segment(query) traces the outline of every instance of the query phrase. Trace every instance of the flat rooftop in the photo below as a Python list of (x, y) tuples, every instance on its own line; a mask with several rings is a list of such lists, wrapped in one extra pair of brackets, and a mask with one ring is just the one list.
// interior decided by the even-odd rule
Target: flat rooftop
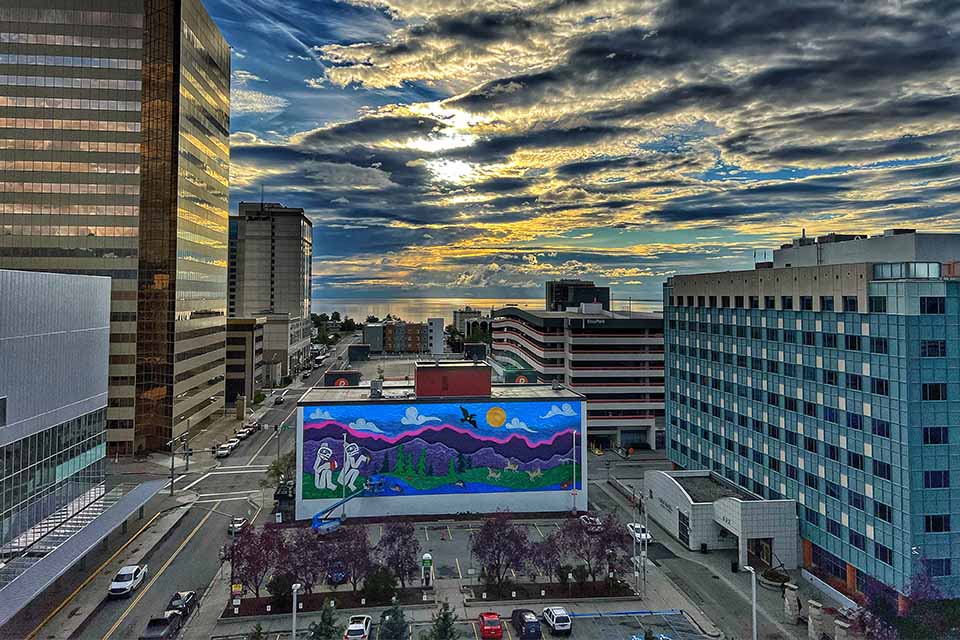
[[(541, 309), (531, 309), (516, 307), (531, 315), (544, 318), (574, 318), (597, 319), (663, 319), (663, 314), (658, 312), (630, 311), (606, 311), (594, 313), (588, 312), (583, 312), (576, 308), (571, 307), (570, 310), (562, 311), (549, 311)], [(502, 307), (505, 309), (511, 307)]]
[(671, 474), (671, 476), (688, 494), (695, 503), (712, 503), (722, 498), (733, 497), (743, 500), (758, 500), (758, 497), (731, 484), (720, 480), (712, 474), (708, 476), (680, 476)]
[(496, 400), (508, 401), (515, 400), (547, 400), (580, 399), (585, 397), (563, 386), (555, 390), (551, 384), (492, 384), (490, 397), (480, 396), (433, 396), (417, 398), (413, 384), (400, 381), (384, 381), (382, 398), (370, 398), (370, 390), (369, 383), (358, 387), (319, 387), (308, 390), (297, 403), (301, 406), (307, 405), (339, 403), (394, 403), (400, 401), (408, 402), (416, 400), (423, 401), (432, 401), (469, 400), (473, 401)]

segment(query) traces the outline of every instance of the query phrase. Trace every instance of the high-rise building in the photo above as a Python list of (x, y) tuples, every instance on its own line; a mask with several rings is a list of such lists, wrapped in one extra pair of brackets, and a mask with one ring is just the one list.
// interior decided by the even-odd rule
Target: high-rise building
[(225, 387), (226, 403), (231, 404), (236, 402), (238, 396), (245, 396), (248, 402), (252, 402), (257, 393), (264, 385), (265, 380), (263, 363), (264, 345), (264, 326), (267, 318), (228, 318), (226, 344), (226, 376)]
[(268, 316), (264, 330), (265, 362), (279, 362), (282, 376), (291, 376), (310, 365), (312, 244), (312, 224), (302, 208), (291, 208), (275, 203), (254, 203), (240, 202), (238, 215), (230, 217), (229, 289), (229, 310), (231, 317)]
[(569, 308), (577, 308), (581, 304), (586, 303), (590, 304), (599, 303), (605, 311), (610, 309), (610, 287), (597, 287), (593, 281), (574, 279), (559, 279), (545, 282), (545, 311), (564, 311)]
[(559, 311), (527, 310), (509, 307), (493, 311), (493, 339), (492, 364), (499, 378), (506, 382), (525, 383), (559, 381), (587, 398), (587, 434), (592, 443), (606, 447), (663, 449), (664, 442), (663, 318), (658, 314), (604, 310), (599, 302)]
[(83, 0), (0, 0), (0, 105), (0, 163), (4, 177), (0, 184), (0, 267), (108, 276), (112, 278), (109, 398), (107, 412), (107, 440), (111, 450), (128, 454), (139, 448), (161, 446), (173, 435), (213, 414), (222, 403), (226, 291), (226, 230), (229, 152), (229, 48), (198, 0), (98, 1), (95, 5)]
[(683, 469), (711, 471), (764, 498), (797, 500), (802, 564), (852, 593), (864, 591), (868, 584), (888, 586), (892, 596), (907, 593), (912, 576), (924, 566), (949, 597), (960, 596), (960, 550), (950, 532), (960, 525), (950, 490), (960, 442), (954, 417), (960, 409), (960, 370), (955, 365), (960, 345), (960, 271), (954, 261), (960, 254), (960, 234), (930, 234), (899, 230), (876, 236), (802, 238), (773, 252), (773, 260), (753, 270), (674, 276), (665, 285), (668, 457)]

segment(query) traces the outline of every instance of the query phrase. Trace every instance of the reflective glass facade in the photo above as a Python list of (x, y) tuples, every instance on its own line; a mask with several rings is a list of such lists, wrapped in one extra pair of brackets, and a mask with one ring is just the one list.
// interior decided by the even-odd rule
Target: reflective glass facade
[(767, 498), (785, 497), (797, 500), (804, 561), (854, 592), (872, 578), (904, 594), (922, 555), (936, 573), (935, 581), (952, 597), (960, 596), (960, 581), (953, 570), (960, 562), (960, 500), (952, 467), (960, 450), (960, 433), (956, 432), (960, 401), (960, 282), (939, 278), (940, 271), (910, 265), (855, 264), (672, 277), (665, 289), (668, 449), (670, 459), (685, 469), (710, 469)]
[(143, 94), (143, 135), (140, 264), (137, 373), (137, 424), (148, 448), (157, 448), (223, 408), (227, 277), (227, 230), (229, 174), (229, 47), (199, 1), (148, 0), (145, 6)]
[(120, 0), (0, 0), (0, 207), (0, 267), (112, 276), (110, 367), (110, 397), (107, 411), (108, 439), (120, 443), (125, 453), (133, 439), (135, 358), (139, 235), (142, 33), (143, 17), (136, 4)]

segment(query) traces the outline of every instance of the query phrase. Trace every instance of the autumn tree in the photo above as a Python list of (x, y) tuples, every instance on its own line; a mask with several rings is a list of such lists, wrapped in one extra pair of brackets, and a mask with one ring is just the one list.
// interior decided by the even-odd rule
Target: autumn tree
[(260, 591), (267, 576), (276, 566), (279, 558), (281, 548), (283, 544), (278, 531), (272, 528), (264, 528), (258, 529), (252, 526), (247, 526), (237, 534), (232, 553), (232, 569), (234, 577), (247, 589), (253, 592), (256, 597), (260, 597)]
[(279, 563), (281, 570), (295, 576), (303, 586), (305, 593), (312, 593), (313, 587), (322, 582), (329, 568), (328, 556), (329, 552), (326, 541), (310, 528), (304, 527), (295, 529), (286, 542), (287, 553), (282, 556)]
[(541, 573), (546, 575), (552, 583), (553, 576), (558, 574), (566, 555), (566, 551), (563, 536), (557, 531), (538, 542), (531, 543), (529, 555), (530, 563)]
[(421, 546), (415, 534), (415, 528), (413, 524), (408, 522), (394, 522), (386, 525), (381, 538), (375, 548), (375, 555), (378, 560), (391, 569), (400, 580), (401, 586), (405, 588), (407, 580), (412, 580), (419, 565)]
[(509, 512), (498, 512), (486, 520), (477, 531), (471, 535), (471, 553), (486, 575), (488, 583), (495, 584), (498, 594), (502, 593), (502, 587), (510, 570), (522, 571), (529, 552), (529, 545), (526, 527), (511, 522)]
[(570, 555), (581, 562), (592, 580), (596, 582), (601, 570), (619, 569), (624, 566), (624, 561), (631, 541), (628, 531), (614, 514), (605, 514), (602, 518), (602, 528), (592, 533), (578, 518), (567, 519), (561, 532), (563, 543)]
[(340, 566), (347, 572), (354, 591), (356, 591), (360, 582), (369, 574), (373, 567), (372, 556), (372, 551), (365, 527), (360, 526), (340, 527), (335, 535), (329, 538), (330, 551), (328, 560), (331, 566)]

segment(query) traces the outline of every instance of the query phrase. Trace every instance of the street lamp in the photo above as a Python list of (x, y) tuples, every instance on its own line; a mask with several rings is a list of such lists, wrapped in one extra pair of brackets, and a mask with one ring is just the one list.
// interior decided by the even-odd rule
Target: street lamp
[(751, 574), (752, 584), (752, 640), (757, 640), (758, 635), (757, 622), (757, 602), (756, 598), (757, 582), (755, 568), (751, 566), (746, 566), (743, 568)]
[(297, 598), (299, 592), (302, 588), (302, 583), (296, 583), (292, 585), (293, 606), (292, 617), (292, 629), (291, 636), (293, 640), (296, 640), (297, 634), (296, 624), (298, 603)]

